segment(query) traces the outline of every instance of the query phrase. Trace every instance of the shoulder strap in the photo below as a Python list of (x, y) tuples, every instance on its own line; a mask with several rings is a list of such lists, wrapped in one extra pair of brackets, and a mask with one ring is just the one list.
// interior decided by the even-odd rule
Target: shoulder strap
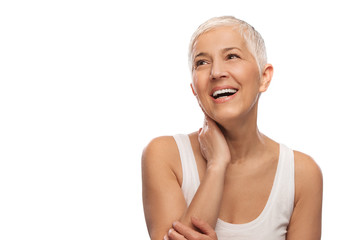
[(279, 161), (280, 167), (276, 170), (278, 171), (277, 175), (278, 179), (277, 185), (278, 183), (277, 190), (276, 194), (279, 202), (287, 204), (286, 207), (287, 214), (291, 215), (294, 205), (295, 186), (294, 171), (294, 157), (293, 150), (289, 148), (283, 144), (280, 144), (280, 163)]
[(179, 134), (174, 136), (174, 138), (178, 147), (179, 152), (181, 161), (183, 177), (182, 178), (182, 190), (188, 206), (193, 198), (198, 188), (200, 183), (199, 178), (198, 171), (191, 144), (188, 135)]

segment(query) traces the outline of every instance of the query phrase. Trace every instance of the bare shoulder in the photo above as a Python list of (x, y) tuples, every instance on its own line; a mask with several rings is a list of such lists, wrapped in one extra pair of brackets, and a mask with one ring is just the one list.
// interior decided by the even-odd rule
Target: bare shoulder
[(311, 178), (313, 177), (320, 178), (322, 177), (322, 173), (320, 168), (318, 165), (312, 157), (304, 153), (298, 151), (294, 151), (295, 171), (297, 176), (301, 178)]
[(295, 173), (295, 192), (294, 207), (287, 233), (287, 240), (299, 239), (304, 240), (320, 239), (321, 235), (322, 202), (323, 184), (322, 172), (313, 158), (308, 155), (298, 151), (294, 151)]
[(162, 170), (166, 170), (167, 171), (171, 170), (176, 177), (179, 178), (179, 174), (180, 164), (178, 148), (176, 142), (172, 136), (163, 136), (152, 139), (143, 150), (142, 159), (142, 169), (143, 171), (147, 170), (153, 172), (158, 172)]
[(173, 154), (178, 154), (178, 151), (176, 143), (173, 137), (171, 136), (163, 136), (152, 139), (144, 149), (143, 152), (142, 159), (146, 159), (150, 156), (154, 156), (155, 157), (167, 155), (169, 156)]
[(296, 198), (296, 202), (300, 198), (313, 193), (322, 193), (323, 178), (321, 169), (312, 157), (304, 153), (298, 151), (294, 151), (295, 171)]

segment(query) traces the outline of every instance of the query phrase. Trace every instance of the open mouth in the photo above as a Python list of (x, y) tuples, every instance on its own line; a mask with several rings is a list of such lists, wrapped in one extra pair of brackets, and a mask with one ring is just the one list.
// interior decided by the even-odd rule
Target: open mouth
[(214, 99), (218, 99), (227, 97), (235, 94), (238, 90), (236, 89), (221, 89), (219, 90), (218, 90), (214, 92), (213, 92), (212, 96)]

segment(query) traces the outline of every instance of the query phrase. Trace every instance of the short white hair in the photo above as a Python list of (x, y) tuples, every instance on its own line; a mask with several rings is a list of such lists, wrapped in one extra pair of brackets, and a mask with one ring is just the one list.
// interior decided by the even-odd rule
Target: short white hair
[(228, 26), (232, 26), (236, 29), (238, 29), (241, 35), (245, 41), (247, 46), (249, 50), (256, 60), (258, 67), (259, 71), (262, 72), (267, 61), (266, 49), (264, 41), (260, 33), (255, 30), (251, 25), (244, 21), (236, 18), (232, 16), (223, 16), (219, 17), (215, 17), (208, 20), (199, 26), (192, 36), (190, 41), (188, 57), (189, 65), (193, 72), (193, 50), (195, 43), (199, 36), (217, 27)]

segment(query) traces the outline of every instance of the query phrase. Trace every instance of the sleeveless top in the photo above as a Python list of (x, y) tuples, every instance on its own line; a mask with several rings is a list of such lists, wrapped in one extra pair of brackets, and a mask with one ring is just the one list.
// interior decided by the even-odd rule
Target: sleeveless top
[[(217, 235), (219, 240), (282, 240), (286, 239), (287, 227), (290, 221), (294, 205), (294, 158), (293, 151), (284, 145), (280, 143), (280, 153), (275, 176), (270, 195), (264, 208), (257, 218), (250, 222), (242, 224), (232, 224), (224, 221), (218, 218), (215, 229)], [(179, 151), (182, 167), (183, 178), (182, 189), (187, 205), (189, 206), (198, 188), (200, 183), (197, 166), (190, 141), (188, 135), (179, 134), (174, 136)]]

